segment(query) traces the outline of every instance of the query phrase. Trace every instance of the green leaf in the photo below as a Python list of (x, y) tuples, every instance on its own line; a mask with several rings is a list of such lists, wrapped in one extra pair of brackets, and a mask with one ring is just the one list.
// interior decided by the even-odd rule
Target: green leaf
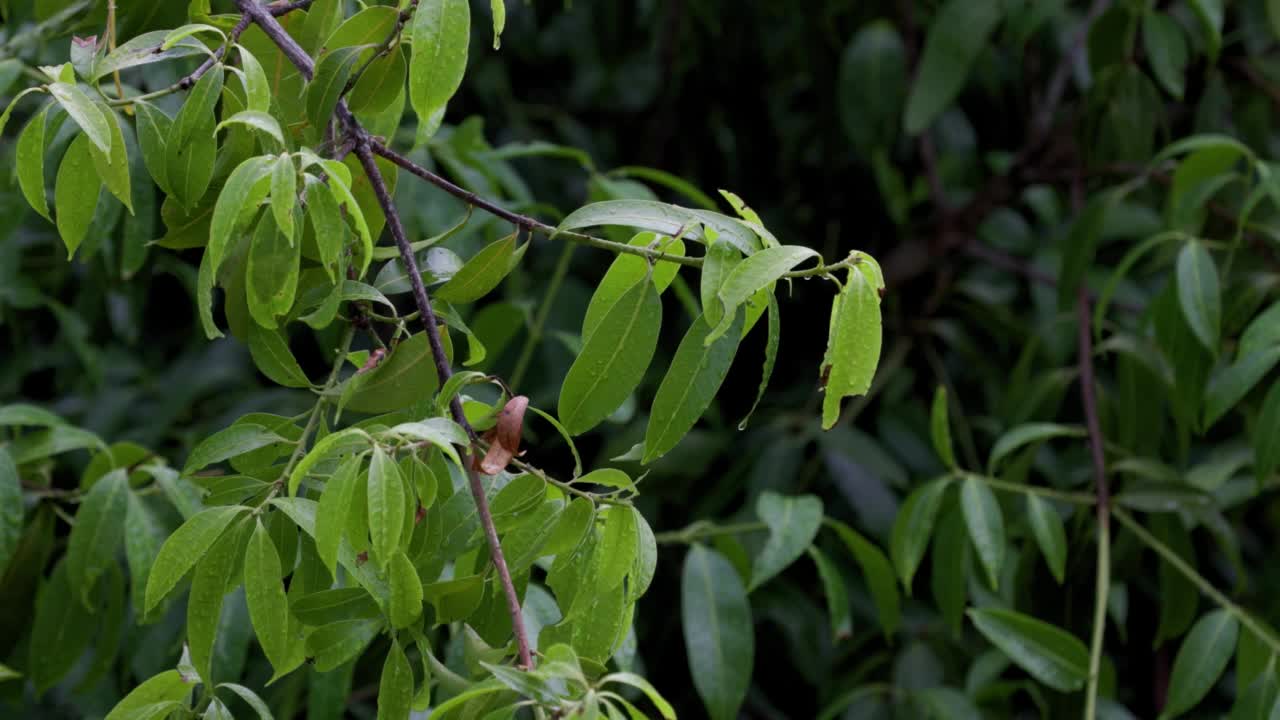
[(387, 433), (430, 443), (439, 449), (458, 466), (462, 467), (462, 461), (454, 445), (464, 447), (470, 446), (470, 439), (465, 430), (454, 421), (446, 417), (435, 417), (418, 422), (402, 423), (391, 428)]
[(1143, 46), (1155, 78), (1166, 91), (1176, 99), (1182, 100), (1185, 87), (1185, 71), (1190, 58), (1185, 36), (1178, 22), (1164, 12), (1146, 12), (1142, 21), (1142, 34)]
[(316, 627), (351, 619), (378, 619), (381, 615), (381, 610), (374, 599), (365, 589), (358, 587), (343, 587), (323, 590), (305, 595), (291, 602), (290, 607), (291, 611), (303, 624)]
[(752, 591), (770, 580), (801, 556), (812, 542), (821, 526), (823, 514), (822, 500), (812, 495), (786, 497), (771, 491), (765, 491), (757, 498), (756, 513), (769, 528), (769, 535), (764, 545), (754, 559), (748, 591)]
[(274, 213), (263, 213), (253, 234), (246, 267), (246, 295), (249, 311), (256, 323), (267, 328), (276, 328), (277, 317), (287, 314), (292, 307), (296, 296), (301, 257), (301, 242), (292, 242), (277, 226)]
[[(268, 114), (271, 102), (271, 89), (269, 81), (261, 64), (255, 56), (242, 45), (236, 45), (236, 49), (240, 57), (240, 65), (243, 72), (241, 77), (245, 92), (247, 111), (257, 113)], [(283, 140), (281, 135), (281, 144)]]
[(1062, 518), (1050, 504), (1033, 494), (1025, 494), (1028, 518), (1033, 534), (1046, 562), (1060, 586), (1065, 580), (1065, 566), (1067, 551), (1067, 542)]
[(328, 184), (314, 179), (311, 175), (307, 175), (306, 189), (307, 199), (307, 215), (314, 231), (320, 262), (331, 280), (338, 280), (339, 258), (343, 251), (348, 234), (336, 199)]
[(965, 608), (969, 599), (969, 581), (971, 565), (971, 542), (968, 537), (962, 510), (957, 502), (945, 502), (931, 540), (930, 591), (945, 623), (954, 638), (961, 638)]
[(910, 595), (912, 579), (928, 546), (941, 502), (950, 483), (950, 478), (939, 478), (914, 490), (903, 503), (894, 519), (890, 542), (890, 556), (905, 589)]
[(230, 426), (206, 438), (192, 450), (183, 469), (183, 475), (189, 475), (211, 464), (232, 458), (272, 444), (288, 442), (288, 439), (257, 423), (245, 423)]
[(128, 495), (128, 504), (124, 521), (124, 537), (126, 558), (131, 578), (130, 586), (133, 606), (141, 613), (144, 607), (145, 594), (151, 569), (165, 539), (167, 530), (163, 528), (140, 496), (132, 492)]
[(977, 629), (994, 645), (1006, 654), (1012, 661), (1039, 681), (1061, 692), (1073, 692), (1082, 688), (1088, 676), (1088, 650), (1075, 636), (1051, 624), (1011, 610), (992, 608), (968, 610), (968, 614)]
[[(214, 127), (215, 107), (222, 90), (224, 81), (224, 73), (221, 65), (215, 64), (193, 86), (174, 121), (167, 143), (170, 147), (186, 145), (199, 135), (203, 135), (206, 128)], [(170, 179), (177, 179), (170, 175)]]
[(1206, 50), (1210, 63), (1216, 63), (1222, 44), (1222, 31), (1225, 11), (1222, 0), (1189, 0), (1189, 4), (1200, 23), (1206, 43)]
[(781, 246), (766, 248), (752, 255), (736, 265), (728, 274), (716, 294), (724, 310), (719, 323), (705, 341), (708, 345), (729, 329), (737, 309), (758, 291), (771, 285), (797, 265), (811, 258), (822, 258), (817, 252), (802, 246)]
[(378, 634), (382, 625), (382, 621), (371, 619), (355, 619), (338, 621), (321, 626), (309, 634), (306, 640), (307, 654), (314, 658), (316, 669), (322, 672), (327, 672), (345, 664), (358, 656)]
[(296, 495), (302, 481), (316, 464), (324, 460), (331, 453), (339, 451), (350, 453), (366, 450), (372, 441), (369, 435), (360, 427), (349, 427), (337, 432), (332, 433), (319, 440), (297, 465), (290, 476), (289, 487), (289, 495)]
[(713, 401), (731, 366), (741, 339), (744, 314), (735, 310), (730, 330), (709, 345), (704, 341), (712, 330), (703, 316), (696, 318), (682, 340), (655, 396), (645, 437), (644, 464), (652, 462), (674, 447), (687, 434)]
[(1280, 362), (1280, 347), (1273, 347), (1246, 355), (1239, 355), (1234, 363), (1224, 368), (1213, 376), (1205, 390), (1204, 407), (1204, 422), (1201, 429), (1206, 430), (1235, 406), (1266, 375)]
[(494, 36), (493, 49), (496, 50), (500, 49), (500, 37), (505, 27), (506, 19), (506, 9), (505, 0), (491, 0), (491, 11), (493, 19), (493, 28)]
[[(592, 295), (584, 316), (581, 336), (584, 340), (590, 337), (608, 312), (622, 295), (649, 276), (650, 266), (646, 259), (631, 254), (619, 254), (611, 264)], [(682, 240), (666, 240), (655, 233), (643, 232), (635, 235), (627, 244), (638, 247), (656, 246), (669, 254), (683, 254), (685, 247)], [(653, 264), (652, 279), (660, 296), (675, 278), (680, 267), (674, 263), (663, 261)]]
[(569, 503), (560, 515), (553, 532), (544, 547), (545, 554), (557, 556), (570, 552), (577, 548), (587, 534), (594, 521), (595, 513), (593, 502), (587, 498), (577, 497)]
[(838, 113), (845, 132), (860, 157), (869, 158), (877, 148), (893, 147), (902, 123), (901, 117), (908, 87), (906, 50), (900, 35), (890, 21), (881, 19), (865, 24), (855, 32), (843, 50), (837, 78), (836, 96)]
[(124, 525), (119, 521), (127, 509), (128, 479), (124, 469), (118, 469), (107, 474), (94, 483), (82, 501), (69, 537), (66, 558), (67, 579), (78, 590), (80, 599), (87, 610), (93, 611), (93, 591), (97, 578), (116, 563), (115, 557), (123, 537)]
[(279, 330), (265, 329), (256, 323), (250, 323), (249, 328), (248, 346), (255, 364), (268, 378), (282, 386), (299, 388), (310, 386), (310, 382), (294, 357), (285, 339)]
[(1259, 488), (1269, 480), (1280, 465), (1280, 443), (1275, 442), (1275, 438), (1280, 436), (1280, 383), (1273, 383), (1264, 400), (1257, 422), (1252, 430), (1251, 437), (1254, 450), (1254, 467)]
[(725, 281), (742, 259), (740, 251), (729, 242), (715, 242), (708, 247), (704, 257), (701, 275), (700, 294), (704, 317), (711, 327), (718, 325), (724, 314), (724, 306), (718, 298), (718, 294)]
[(169, 192), (189, 211), (196, 207), (208, 188), (214, 173), (218, 143), (214, 134), (213, 117), (208, 117), (208, 124), (196, 129), (183, 144), (176, 142), (176, 133), (171, 135), (165, 147), (165, 176), (170, 185)]
[(1167, 700), (1160, 718), (1173, 718), (1192, 708), (1203, 699), (1224, 671), (1235, 651), (1239, 628), (1238, 620), (1225, 609), (1218, 609), (1206, 614), (1197, 621), (1188, 634), (1177, 654), (1170, 679)]
[(22, 491), (16, 465), (7, 449), (0, 446), (0, 577), (3, 575), (18, 545), (22, 531), (24, 514), (22, 499)]
[(1022, 424), (1007, 431), (999, 437), (993, 446), (988, 462), (988, 473), (994, 473), (1003, 459), (1015, 451), (1031, 444), (1054, 438), (1069, 437), (1082, 437), (1086, 434), (1083, 428), (1052, 423), (1035, 422)]
[(112, 139), (110, 153), (104, 153), (96, 145), (90, 144), (89, 150), (97, 175), (113, 195), (117, 198), (133, 213), (132, 195), (126, 142), (117, 116), (108, 105), (99, 104), (98, 108), (106, 122)]
[(1178, 301), (1187, 324), (1201, 344), (1211, 353), (1217, 354), (1221, 322), (1221, 302), (1219, 282), (1216, 266), (1207, 248), (1198, 241), (1187, 242), (1179, 253), (1176, 266)]
[(946, 466), (953, 470), (957, 469), (952, 440), (949, 419), (946, 386), (939, 385), (936, 389), (932, 406), (930, 427), (933, 446), (935, 451)]
[(61, 562), (41, 585), (34, 604), (35, 610), (34, 619), (30, 621), (30, 646), (26, 669), (39, 695), (67, 675), (88, 645), (95, 628), (95, 618), (82, 605), (77, 597), (78, 593), (67, 578), (67, 563)]
[(402, 550), (392, 554), (388, 568), (390, 587), (390, 599), (389, 616), (392, 626), (397, 629), (407, 627), (421, 615), (423, 600), (423, 586), (416, 569)]
[(411, 28), (412, 53), (409, 65), (409, 92), (411, 105), (418, 116), (420, 124), (426, 123), (431, 116), (444, 108), (461, 84), (466, 68), (470, 31), (470, 4), (465, 0), (421, 0), (413, 18)]
[(751, 417), (757, 409), (767, 390), (774, 370), (780, 341), (780, 327), (781, 315), (776, 297), (773, 293), (769, 293), (767, 306), (768, 322), (768, 332), (761, 378), (753, 404), (746, 415), (738, 424), (738, 430), (745, 430)]
[(160, 703), (184, 701), (192, 691), (193, 684), (184, 679), (177, 670), (168, 670), (153, 676), (136, 687), (117, 704), (106, 717), (105, 720), (137, 720), (144, 709)]
[(879, 359), (882, 340), (879, 288), (871, 283), (858, 267), (849, 270), (846, 285), (833, 300), (827, 347), (821, 368), (825, 383), (822, 426), (824, 430), (833, 427), (839, 418), (843, 397), (866, 394), (870, 387)]
[(589, 337), (565, 377), (560, 394), (557, 414), (565, 427), (572, 435), (579, 435), (596, 426), (623, 404), (640, 382), (653, 356), (661, 323), (662, 307), (654, 284), (648, 280), (636, 285), (623, 294), (602, 320), (600, 328)]
[[(22, 98), (28, 95), (39, 92), (43, 92), (43, 88), (37, 87), (31, 87), (23, 90), (13, 97), (0, 115), (0, 134), (2, 134), (12, 112)], [(7, 67), (11, 67), (16, 63), (20, 62), (15, 59), (11, 59), (4, 61), (0, 61), (0, 68)], [(20, 63), (17, 67), (21, 67)]]
[(682, 573), (681, 592), (683, 630), (689, 666), (695, 686), (712, 720), (731, 720), (736, 717), (747, 693), (754, 659), (754, 630), (750, 607), (745, 590), (735, 569), (721, 554), (695, 543), (689, 550)]
[(279, 144), (284, 145), (285, 141), (282, 129), (275, 117), (264, 111), (254, 110), (243, 110), (220, 122), (215, 128), (215, 133), (219, 133), (225, 128), (231, 125), (242, 125), (252, 129), (260, 131), (274, 138)]
[(631, 570), (639, 548), (639, 530), (635, 510), (628, 506), (611, 506), (603, 512), (604, 528), (597, 556), (599, 564), (597, 579), (598, 584), (597, 591), (608, 592), (616, 589)]
[(48, 220), (52, 220), (47, 203), (44, 176), (44, 157), (46, 130), (46, 120), (52, 104), (48, 104), (32, 117), (19, 136), (16, 144), (15, 159), (19, 185), (29, 205)]
[(334, 110), (357, 62), (368, 47), (368, 45), (335, 48), (321, 56), (316, 65), (313, 78), (307, 87), (305, 100), (306, 116), (312, 127), (321, 130), (328, 125)]
[[(434, 395), (439, 386), (438, 376), (429, 346), (427, 334), (423, 332), (412, 336), (396, 345), (390, 354), (373, 370), (355, 377), (349, 382), (358, 383), (345, 404), (346, 408), (363, 413), (381, 413), (394, 411), (408, 406), (420, 399), (428, 398)], [(452, 358), (452, 346), (447, 334), (442, 335), (447, 357)]]
[(211, 263), (212, 272), (216, 274), (231, 247), (231, 240), (241, 218), (246, 216), (245, 209), (258, 204), (266, 195), (267, 188), (259, 185), (259, 181), (268, 175), (274, 161), (274, 157), (265, 155), (250, 158), (238, 164), (228, 177), (216, 201), (211, 218), (208, 245), (206, 251), (207, 261)]
[(961, 484), (960, 499), (966, 525), (971, 539), (993, 589), (997, 588), (1000, 572), (1003, 566), (1005, 551), (1005, 532), (1002, 512), (994, 494), (985, 481), (976, 476), (968, 475)]
[(838, 568), (814, 545), (807, 547), (807, 552), (817, 567), (823, 585), (829, 613), (832, 637), (836, 642), (849, 638), (852, 633), (852, 625), (848, 592)]
[(404, 484), (395, 461), (382, 450), (380, 446), (375, 445), (369, 470), (367, 484), (367, 504), (368, 520), (374, 555), (379, 567), (383, 569), (399, 547), (404, 523), (406, 502), (404, 494)]
[(413, 696), (413, 677), (411, 668), (403, 650), (398, 642), (393, 642), (383, 665), (377, 699), (378, 711), (377, 716), (378, 720), (402, 720), (410, 715)]
[(599, 681), (603, 685), (614, 682), (628, 685), (642, 692), (658, 710), (664, 720), (676, 720), (675, 710), (647, 680), (640, 676), (629, 672), (616, 672), (605, 676)]
[(261, 646), (277, 675), (289, 669), (291, 639), (289, 635), (291, 624), (287, 600), (281, 578), (282, 574), (280, 560), (275, 546), (265, 526), (258, 520), (245, 552), (244, 563), (244, 579), (246, 599), (255, 633)]
[(201, 677), (208, 683), (213, 681), (213, 669), (216, 644), (222, 615), (224, 597), (231, 588), (240, 584), (238, 574), (252, 524), (242, 517), (218, 538), (195, 566), (187, 608), (187, 645), (192, 663)]
[(835, 520), (826, 520), (827, 524), (832, 527), (856, 560), (870, 589), (878, 613), (880, 625), (886, 637), (892, 635), (899, 625), (901, 616), (900, 599), (892, 566), (881, 550), (845, 524)]
[(55, 82), (48, 85), (48, 90), (94, 145), (104, 154), (110, 156), (112, 150), (113, 134), (106, 118), (98, 107), (75, 85), (62, 82)]
[(939, 9), (930, 23), (916, 75), (912, 81), (903, 121), (906, 132), (913, 135), (925, 130), (957, 97), (967, 81), (970, 70), (1001, 18), (1002, 3), (985, 1), (974, 3), (969, 0), (947, 0)]
[(155, 559), (148, 577), (144, 612), (149, 613), (177, 584), (202, 557), (233, 520), (249, 508), (241, 506), (219, 506), (206, 509), (191, 517), (165, 541)]
[(450, 303), (470, 303), (480, 299), (496, 288), (519, 262), (529, 244), (517, 247), (518, 233), (513, 233), (488, 245), (467, 262), (445, 283), (435, 291), (435, 297)]
[(86, 135), (81, 134), (75, 138), (64, 154), (55, 179), (54, 205), (56, 212), (56, 224), (70, 259), (85, 238), (92, 223), (97, 206), (99, 190), (102, 184), (93, 166), (93, 160), (89, 150), (90, 143)]
[[(319, 556), (332, 574), (336, 572), (339, 545), (349, 516), (357, 484), (362, 481), (358, 476), (362, 461), (360, 456), (353, 455), (343, 460), (326, 484), (319, 501), (315, 523), (315, 540)], [(291, 487), (291, 495), (295, 491)]]

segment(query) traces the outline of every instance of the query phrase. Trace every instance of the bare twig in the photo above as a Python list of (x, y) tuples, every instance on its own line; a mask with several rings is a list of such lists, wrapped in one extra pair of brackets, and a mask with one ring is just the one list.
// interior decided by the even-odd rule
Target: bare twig
[(1074, 66), (1078, 61), (1085, 49), (1089, 32), (1093, 24), (1111, 4), (1111, 0), (1094, 0), (1080, 24), (1070, 46), (1061, 59), (1049, 83), (1044, 102), (1033, 118), (1030, 138), (1023, 150), (1023, 155), (1035, 152), (1046, 138), (1052, 125), (1053, 120), (1065, 92), (1066, 84)]

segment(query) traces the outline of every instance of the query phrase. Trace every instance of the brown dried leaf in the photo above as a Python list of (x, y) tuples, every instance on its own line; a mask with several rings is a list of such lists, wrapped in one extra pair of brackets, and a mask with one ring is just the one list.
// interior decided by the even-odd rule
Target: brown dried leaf
[(511, 398), (497, 416), (496, 425), (485, 434), (485, 439), (489, 444), (489, 448), (480, 465), (480, 471), (488, 475), (495, 475), (501, 472), (512, 459), (518, 455), (522, 432), (524, 415), (528, 406), (528, 397), (520, 395)]

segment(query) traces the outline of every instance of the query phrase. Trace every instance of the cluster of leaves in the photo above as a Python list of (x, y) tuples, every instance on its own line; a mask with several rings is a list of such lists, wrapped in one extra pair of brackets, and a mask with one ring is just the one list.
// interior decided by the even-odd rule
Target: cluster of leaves
[[(780, 344), (779, 283), (818, 277), (835, 286), (821, 376), (824, 427), (836, 425), (844, 398), (867, 393), (880, 355), (882, 272), (873, 257), (854, 250), (832, 265), (808, 247), (781, 244), (736, 194), (722, 193), (736, 215), (660, 202), (634, 185), (593, 177), (603, 196), (550, 226), (469, 191), (521, 187), (507, 157), (490, 150), (475, 125), (441, 129), (445, 107), (462, 83), (471, 35), (471, 6), (455, 0), (423, 0), (349, 10), (341, 0), (263, 6), (240, 0), (234, 13), (215, 14), (209, 2), (193, 2), (185, 26), (141, 32), (117, 44), (114, 7), (102, 37), (72, 40), (69, 63), (28, 68), (19, 60), (5, 61), (38, 81), (8, 102), (0, 126), (41, 96), (13, 144), (17, 191), (54, 228), (68, 257), (125, 281), (145, 268), (152, 247), (200, 250), (198, 270), (185, 270), (202, 332), (211, 341), (229, 333), (245, 345), (256, 369), (278, 386), (313, 392), (314, 404), (296, 415), (251, 411), (196, 441), (180, 470), (140, 443), (112, 442), (30, 403), (0, 406), (0, 483), (5, 513), (0, 560), (18, 608), (4, 672), (17, 695), (65, 687), (112, 697), (107, 718), (228, 717), (242, 703), (263, 718), (291, 715), (300, 685), (264, 699), (261, 687), (279, 687), (309, 660), (309, 714), (340, 716), (358, 664), (375, 662), (377, 715), (394, 719), (430, 709), (433, 717), (508, 717), (527, 707), (537, 716), (643, 717), (642, 696), (665, 718), (675, 711), (631, 666), (635, 664), (633, 617), (657, 570), (657, 537), (634, 504), (638, 482), (616, 466), (584, 470), (574, 441), (630, 405), (653, 363), (663, 323), (662, 291), (674, 285), (685, 293), (691, 321), (655, 391), (643, 439), (612, 462), (650, 464), (675, 449), (713, 403), (745, 336), (768, 315), (766, 353), (756, 401), (765, 393)], [(823, 571), (839, 627), (847, 626), (847, 597), (833, 566), (812, 544), (823, 518), (820, 500), (768, 495), (756, 507), (771, 538), (755, 557), (747, 588), (724, 557), (697, 545), (686, 560), (684, 612), (693, 681), (714, 717), (730, 717), (744, 701), (753, 645), (747, 592), (774, 577), (808, 550)], [(452, 373), (453, 334), (466, 338), (469, 367), (496, 355), (522, 321), (520, 310), (498, 304), (474, 310), (520, 266), (529, 247), (526, 231), (618, 254), (590, 297), (553, 417), (509, 390), (521, 380), (476, 370)], [(471, 225), (471, 209), (449, 229), (410, 243), (390, 192), (401, 166), (517, 228), (499, 238), (495, 220)], [(572, 476), (562, 481), (518, 458), (526, 407), (547, 421), (574, 459)], [(464, 190), (391, 151), (380, 137), (396, 137), (408, 103), (414, 112), (413, 142), (468, 183)], [(847, 525), (835, 526), (856, 557), (884, 580), (889, 561)], [(156, 628), (149, 656), (116, 673), (132, 624)], [(318, 383), (299, 361), (293, 339), (311, 332), (330, 371)], [(81, 4), (33, 8), (37, 33)], [(77, 450), (89, 454), (73, 488), (56, 482)], [(188, 73), (157, 88), (151, 73), (171, 65)], [(678, 273), (688, 265), (702, 270), (696, 298)], [(482, 244), (466, 261), (443, 242)], [(505, 7), (493, 4), (494, 45), (503, 30)], [(245, 660), (251, 636), (262, 654), (256, 667)], [(409, 295), (416, 311), (404, 314), (396, 295)], [(542, 341), (535, 318), (526, 348)], [(56, 517), (71, 527), (62, 547)], [(583, 232), (608, 227), (614, 239)]]

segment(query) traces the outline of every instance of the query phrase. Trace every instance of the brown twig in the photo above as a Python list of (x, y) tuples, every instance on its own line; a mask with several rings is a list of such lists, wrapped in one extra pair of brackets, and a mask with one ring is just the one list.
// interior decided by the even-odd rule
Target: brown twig
[(1023, 154), (1034, 153), (1047, 137), (1059, 105), (1065, 92), (1066, 83), (1074, 66), (1084, 52), (1090, 29), (1093, 24), (1110, 5), (1112, 0), (1094, 0), (1080, 24), (1069, 48), (1063, 56), (1051, 78), (1044, 102), (1033, 118), (1030, 138), (1023, 150)]
[[(410, 278), (414, 299), (428, 340), (440, 385), (444, 386), (453, 373), (443, 346), (436, 317), (421, 277), (413, 250), (404, 230), (397, 210), (375, 161), (372, 139), (351, 112), (344, 101), (338, 104), (335, 113), (346, 128), (355, 153), (370, 182)], [(481, 480), (473, 470), (468, 469), (469, 483), (490, 551), (490, 556), (502, 585), (511, 619), (520, 665), (527, 669), (533, 668), (533, 660), (523, 620), (519, 598), (511, 578)], [(250, 17), (304, 76), (310, 80), (314, 71), (314, 63), (311, 57), (264, 8), (249, 0), (236, 0), (244, 16)], [(460, 400), (456, 396), (451, 399), (450, 407), (453, 418), (467, 433), (474, 443), (477, 435), (463, 413)]]

